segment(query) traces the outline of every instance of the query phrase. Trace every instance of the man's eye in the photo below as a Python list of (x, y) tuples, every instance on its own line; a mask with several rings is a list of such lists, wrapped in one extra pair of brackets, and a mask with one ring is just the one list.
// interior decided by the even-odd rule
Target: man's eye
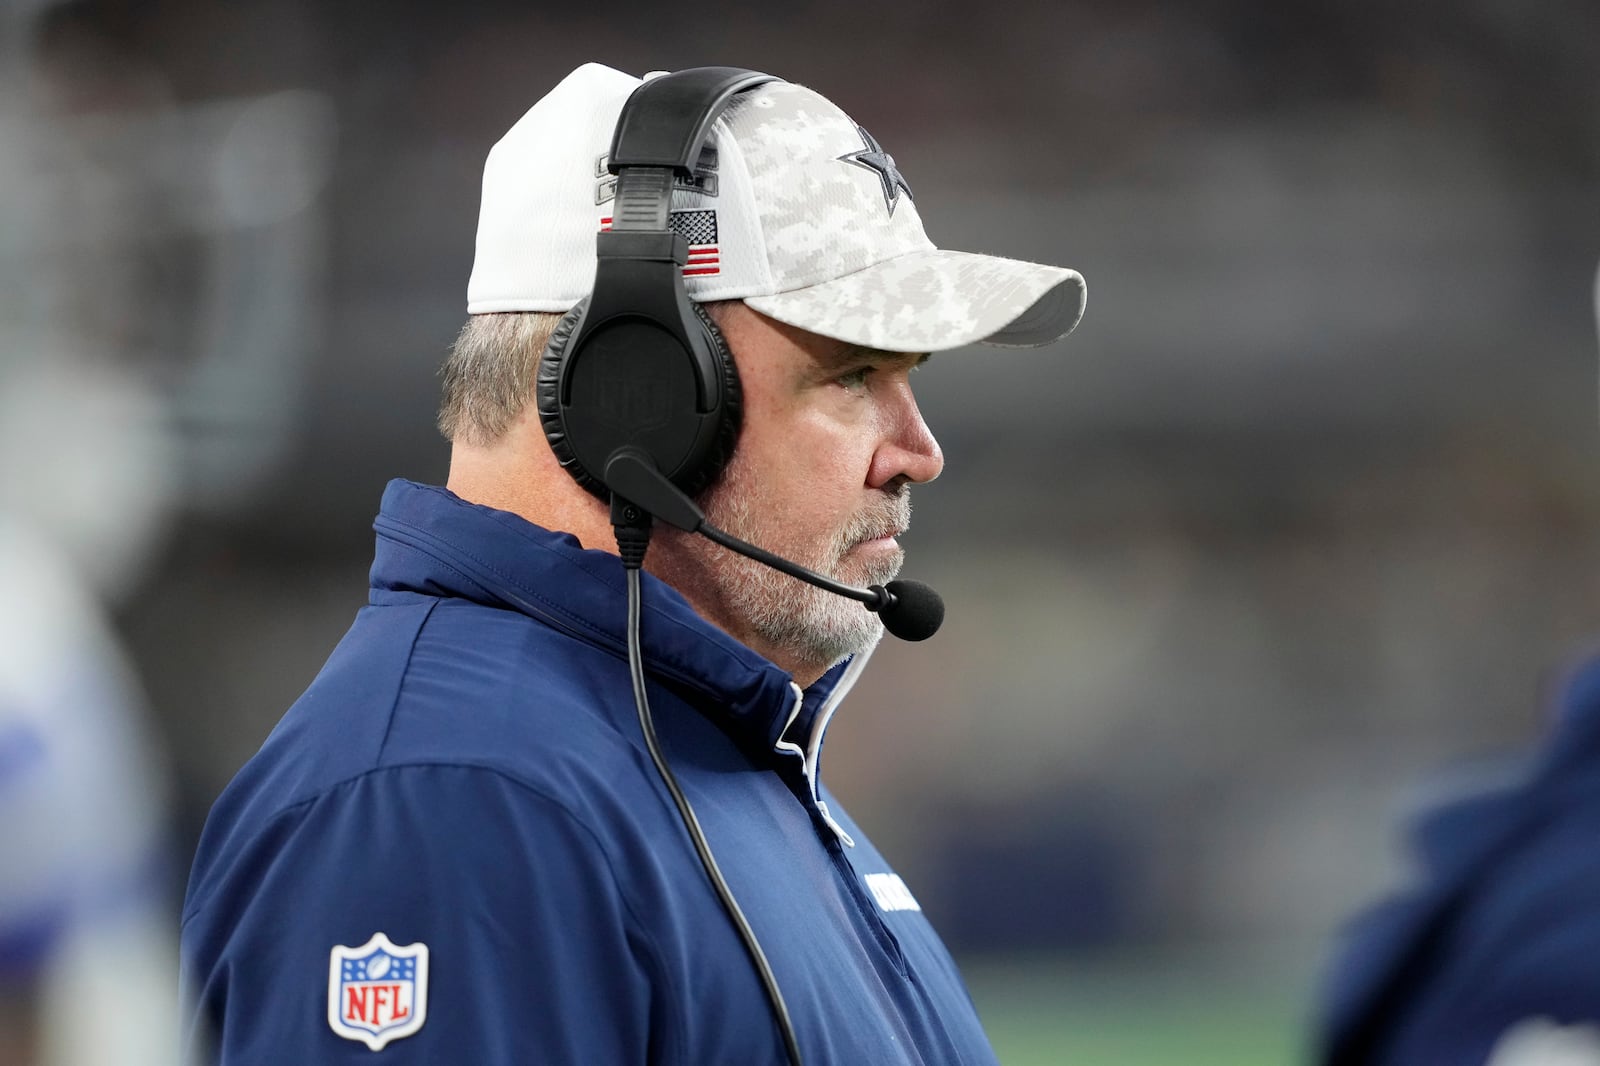
[(852, 390), (864, 387), (873, 367), (865, 366), (839, 376), (836, 381), (844, 387)]

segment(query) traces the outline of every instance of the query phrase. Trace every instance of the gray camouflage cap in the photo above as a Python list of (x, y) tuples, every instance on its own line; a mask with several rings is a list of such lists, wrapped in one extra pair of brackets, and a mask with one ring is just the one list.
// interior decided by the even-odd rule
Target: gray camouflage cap
[[(777, 81), (742, 94), (719, 119), (693, 176), (680, 178), (672, 200), (671, 223), (690, 243), (685, 290), (696, 301), (740, 299), (762, 314), (817, 334), (876, 349), (911, 352), (943, 351), (976, 342), (1021, 348), (1047, 344), (1069, 333), (1082, 315), (1086, 285), (1076, 270), (935, 247), (926, 235), (906, 178), (873, 137), (825, 98), (799, 85)], [(578, 68), (524, 115), (491, 151), (485, 169), (475, 263), (468, 290), (469, 312), (565, 311), (590, 291), (595, 273), (595, 231), (609, 226), (614, 180), (604, 164), (617, 116), (640, 80), (595, 63)]]

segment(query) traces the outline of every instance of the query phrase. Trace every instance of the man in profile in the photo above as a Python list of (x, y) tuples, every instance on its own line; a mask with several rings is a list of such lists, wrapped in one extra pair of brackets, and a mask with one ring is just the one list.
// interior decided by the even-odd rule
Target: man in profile
[[(591, 63), (573, 72), (516, 124), (488, 156), (467, 323), (447, 363), (441, 425), (453, 446), (447, 487), (391, 482), (382, 502), (370, 600), (327, 666), (213, 808), (196, 860), (184, 912), (184, 972), (194, 1012), (190, 1047), (223, 1063), (367, 1061), (510, 1063), (989, 1063), (995, 1058), (956, 968), (907, 886), (820, 781), (823, 732), (883, 633), (877, 614), (688, 532), (656, 524), (634, 619), (606, 486), (575, 476), (561, 431), (540, 418), (538, 374), (563, 357), (578, 319), (562, 319), (596, 284), (596, 234), (611, 228), (616, 185), (604, 157), (637, 79)], [(929, 354), (978, 342), (1033, 347), (1064, 337), (1082, 315), (1083, 279), (1062, 268), (936, 249), (925, 236), (907, 179), (877, 141), (830, 102), (802, 86), (771, 81), (741, 93), (714, 123), (708, 149), (671, 195), (669, 225), (684, 240), (683, 284), (725, 352), (725, 389), (737, 398), (697, 504), (715, 527), (848, 586), (885, 585), (899, 569), (911, 487), (937, 477), (944, 459), (912, 396), (912, 375)]]

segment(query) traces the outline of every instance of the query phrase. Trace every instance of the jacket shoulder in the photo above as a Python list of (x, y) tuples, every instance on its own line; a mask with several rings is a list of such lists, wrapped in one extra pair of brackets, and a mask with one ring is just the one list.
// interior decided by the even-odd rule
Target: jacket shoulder
[[(648, 988), (659, 978), (660, 956), (617, 871), (619, 845), (548, 792), (493, 768), (429, 763), (384, 765), (338, 784), (276, 815), (202, 859), (204, 893), (191, 892), (182, 927), (183, 977), (193, 1044), (215, 1046), (224, 1062), (267, 1039), (285, 1061), (326, 1061), (343, 1036), (330, 1022), (330, 957), (368, 943), (378, 933), (405, 949), (425, 945), (432, 960), (423, 1025), (405, 1041), (417, 1061), (642, 1061), (648, 1026)], [(571, 1022), (597, 993), (617, 1008), (614, 1027), (573, 1027)]]

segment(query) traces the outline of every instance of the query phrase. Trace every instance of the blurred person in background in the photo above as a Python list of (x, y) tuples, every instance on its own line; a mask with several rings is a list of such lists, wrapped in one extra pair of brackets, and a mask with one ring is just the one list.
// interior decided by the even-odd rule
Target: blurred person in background
[(171, 507), (172, 455), (163, 404), (130, 357), (127, 332), (134, 258), (122, 241), (133, 229), (94, 209), (134, 187), (121, 176), (98, 171), (69, 121), (139, 113), (158, 102), (144, 68), (124, 64), (64, 6), (7, 3), (0, 12), (0, 280), (0, 471), (0, 583), (10, 601), (0, 620), (0, 1063), (12, 1066), (159, 1066), (178, 1053), (173, 859), (160, 752), (151, 732), (141, 686), (114, 631), (110, 609), (137, 588)]
[[(1550, 733), (1542, 747), (1524, 760), (1502, 762), (1446, 777), (1413, 819), (1409, 836), (1415, 873), (1412, 885), (1361, 915), (1345, 930), (1324, 990), (1318, 1061), (1325, 1066), (1600, 1066), (1600, 705), (1599, 651), (1563, 671), (1549, 702)], [(1595, 311), (1600, 326), (1600, 281), (1596, 277)]]
[[(924, 234), (908, 182), (874, 138), (819, 95), (793, 84), (744, 82), (676, 183), (640, 163), (614, 177), (604, 158), (617, 128), (680, 134), (687, 118), (717, 116), (722, 105), (692, 89), (683, 115), (655, 96), (618, 119), (640, 80), (592, 63), (571, 73), (513, 127), (488, 156), (466, 324), (447, 363), (441, 427), (453, 444), (447, 488), (393, 481), (383, 495), (370, 600), (322, 672), (213, 807), (194, 863), (182, 922), (191, 1052), (228, 1063), (366, 1061), (369, 1047), (391, 1062), (780, 1062), (992, 1062), (994, 1057), (959, 974), (908, 888), (817, 779), (822, 732), (884, 631), (877, 614), (660, 522), (640, 571), (624, 571), (618, 541), (642, 554), (637, 491), (659, 517), (691, 503), (641, 463), (622, 503), (607, 445), (604, 481), (587, 454), (581, 415), (563, 413), (562, 369), (643, 350), (653, 362), (611, 368), (621, 401), (594, 416), (626, 433), (654, 424), (667, 355), (629, 341), (588, 346), (580, 300), (594, 287), (592, 311), (619, 294), (597, 269), (596, 232), (607, 249), (639, 236), (679, 246), (653, 273), (680, 319), (715, 350), (702, 386), (719, 394), (709, 456), (683, 485), (718, 526), (855, 586), (888, 582), (900, 565), (911, 485), (935, 478), (943, 458), (911, 395), (910, 373), (931, 352), (978, 342), (1033, 347), (1064, 337), (1082, 314), (1083, 279), (1066, 269), (935, 249)], [(654, 226), (624, 225), (626, 205), (660, 210)]]
[(170, 852), (164, 802), (137, 684), (104, 617), (104, 609), (49, 529), (9, 507), (0, 508), (0, 584), (13, 599), (0, 621), (0, 1062), (12, 1066), (153, 1066), (173, 1061), (177, 1046)]

